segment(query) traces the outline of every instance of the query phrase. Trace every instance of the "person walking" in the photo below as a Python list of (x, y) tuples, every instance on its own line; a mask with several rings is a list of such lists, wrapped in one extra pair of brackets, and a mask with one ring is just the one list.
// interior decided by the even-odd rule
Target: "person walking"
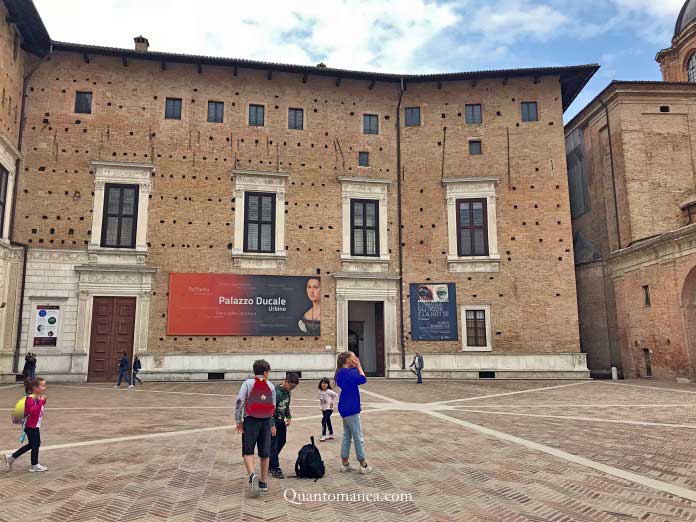
[(331, 417), (338, 399), (338, 394), (332, 390), (329, 378), (325, 377), (320, 380), (318, 387), (319, 389), (319, 394), (320, 408), (322, 412), (322, 434), (320, 440), (320, 442), (334, 439), (333, 429), (331, 421)]
[(133, 366), (132, 385), (135, 386), (136, 381), (142, 385), (143, 385), (143, 381), (137, 376), (138, 372), (140, 371), (142, 367), (141, 362), (139, 358), (139, 354), (136, 353), (134, 357)]
[(412, 362), (409, 366), (409, 368), (414, 368), (414, 370), (410, 370), (417, 375), (417, 384), (423, 384), (422, 377), (422, 370), (424, 366), (424, 360), (422, 356), (419, 352), (416, 352)]
[(119, 362), (118, 368), (119, 372), (118, 381), (116, 385), (113, 386), (116, 388), (120, 388), (121, 382), (125, 379), (129, 386), (129, 388), (133, 388), (130, 377), (130, 365), (128, 357), (126, 352), (122, 352), (122, 356)]
[[(14, 461), (27, 452), (31, 451), (31, 466), (28, 470), (33, 473), (47, 471), (47, 467), (39, 464), (39, 449), (41, 444), (40, 429), (43, 415), (43, 411), (46, 400), (45, 392), (46, 388), (46, 380), (29, 377), (25, 382), (25, 391), (27, 395), (24, 407), (24, 419), (23, 430), (28, 440), (27, 444), (22, 447), (13, 453), (5, 455), (5, 464), (7, 469), (11, 471)], [(22, 436), (19, 441), (24, 441)]]
[(276, 406), (274, 416), (274, 421), (276, 430), (276, 434), (271, 439), (271, 451), (269, 465), (269, 470), (272, 476), (279, 479), (286, 478), (279, 464), (279, 455), (286, 443), (287, 435), (287, 429), (290, 425), (292, 416), (290, 410), (291, 392), (296, 388), (299, 383), (299, 378), (297, 374), (293, 372), (288, 372), (283, 382), (275, 387)]

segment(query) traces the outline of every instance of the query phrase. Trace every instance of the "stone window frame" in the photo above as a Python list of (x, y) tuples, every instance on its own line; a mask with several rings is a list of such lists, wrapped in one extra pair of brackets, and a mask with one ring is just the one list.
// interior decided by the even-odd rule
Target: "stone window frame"
[[(342, 187), (342, 243), (341, 262), (359, 263), (367, 268), (367, 265), (380, 265), (387, 266), (390, 261), (388, 227), (388, 190), (393, 181), (389, 179), (348, 177), (339, 176), (338, 180)], [(351, 250), (351, 203), (353, 199), (378, 201), (379, 237), (379, 256), (353, 256)]]
[[(92, 225), (90, 241), (88, 251), (120, 253), (148, 253), (147, 236), (149, 199), (152, 189), (152, 176), (156, 167), (152, 164), (122, 162), (92, 161), (91, 165), (95, 179)], [(108, 184), (138, 185), (138, 201), (135, 246), (134, 248), (114, 248), (101, 246), (106, 186)]]
[[(447, 261), (450, 272), (499, 272), (500, 256), (498, 249), (496, 202), (497, 198), (496, 187), (500, 179), (496, 177), (475, 177), (447, 178), (442, 181), (446, 191), (446, 200), (448, 235), (448, 250)], [(457, 226), (457, 201), (464, 199), (486, 199), (488, 240), (488, 256), (469, 256), (463, 257), (458, 255)]]
[[(482, 303), (481, 304), (469, 303), (460, 306), (460, 318), (462, 333), (462, 352), (489, 352), (493, 350), (492, 341), (492, 330), (491, 305)], [(468, 346), (466, 316), (466, 311), (478, 311), (482, 309), (485, 313), (486, 333), (486, 346)]]
[[(234, 233), (231, 254), (235, 267), (250, 268), (282, 268), (286, 266), (288, 253), (285, 247), (285, 205), (287, 185), (291, 176), (285, 172), (274, 172), (233, 169), (230, 174), (234, 182)], [(275, 206), (275, 251), (270, 253), (244, 252), (245, 226), (245, 206), (246, 192), (267, 193), (274, 193), (276, 197)]]
[(0, 133), (0, 165), (7, 171), (8, 175), (6, 194), (5, 198), (6, 202), (4, 210), (4, 219), (2, 219), (2, 228), (0, 231), (0, 242), (9, 245), (9, 241), (14, 191), (16, 178), (16, 168), (17, 160), (22, 158), (21, 153), (4, 134)]

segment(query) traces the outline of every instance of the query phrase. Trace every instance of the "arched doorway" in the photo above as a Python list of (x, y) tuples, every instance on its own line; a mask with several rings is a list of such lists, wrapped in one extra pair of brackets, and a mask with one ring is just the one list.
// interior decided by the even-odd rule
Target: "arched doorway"
[(696, 377), (696, 265), (690, 271), (686, 277), (682, 291), (681, 300), (681, 306), (684, 324), (685, 339), (685, 343), (691, 366), (691, 377)]

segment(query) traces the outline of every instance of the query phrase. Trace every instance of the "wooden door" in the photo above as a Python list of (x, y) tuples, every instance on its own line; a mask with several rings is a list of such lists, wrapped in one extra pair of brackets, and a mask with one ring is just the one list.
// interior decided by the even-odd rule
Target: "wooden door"
[(118, 376), (118, 364), (123, 352), (127, 353), (130, 361), (132, 361), (134, 336), (136, 299), (132, 297), (94, 297), (92, 319), (88, 376), (88, 382), (108, 382), (116, 380)]
[(385, 337), (384, 302), (375, 302), (375, 335), (376, 357), (376, 372), (377, 376), (384, 377), (385, 375)]

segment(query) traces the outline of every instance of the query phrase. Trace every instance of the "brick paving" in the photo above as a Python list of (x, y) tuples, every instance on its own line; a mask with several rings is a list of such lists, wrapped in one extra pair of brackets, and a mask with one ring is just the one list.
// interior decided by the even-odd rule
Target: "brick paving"
[[(236, 383), (151, 383), (136, 391), (97, 385), (51, 386), (42, 437), (44, 446), (41, 461), (50, 468), (46, 474), (27, 474), (28, 460), (17, 461), (14, 472), (0, 472), (0, 520), (99, 521), (133, 520), (210, 521), (370, 520), (389, 521), (696, 521), (696, 449), (696, 418), (696, 386), (651, 382), (648, 388), (593, 382), (578, 383), (539, 381), (438, 381), (418, 386), (411, 382), (372, 380), (365, 387), (363, 420), (367, 457), (375, 471), (368, 475), (338, 473), (338, 441), (320, 444), (328, 475), (316, 483), (292, 478), (270, 481), (270, 491), (257, 500), (247, 496), (240, 452), (241, 438), (230, 429)], [(293, 396), (295, 423), (289, 428), (287, 448), (280, 463), (290, 473), (298, 447), (320, 430), (315, 382), (303, 382)], [(506, 440), (498, 432), (518, 437), (661, 482), (664, 486), (652, 487)], [(298, 506), (288, 501), (295, 494), (412, 494), (397, 502), (335, 502), (297, 497)], [(16, 447), (17, 430), (8, 420), (0, 426), (0, 449)], [(602, 423), (592, 418), (684, 424), (680, 427)], [(21, 392), (18, 387), (0, 389), (0, 400), (8, 411)], [(497, 432), (486, 433), (457, 424), (459, 419)], [(544, 415), (548, 417), (508, 416), (500, 413)], [(569, 416), (591, 418), (586, 421), (563, 418)]]

